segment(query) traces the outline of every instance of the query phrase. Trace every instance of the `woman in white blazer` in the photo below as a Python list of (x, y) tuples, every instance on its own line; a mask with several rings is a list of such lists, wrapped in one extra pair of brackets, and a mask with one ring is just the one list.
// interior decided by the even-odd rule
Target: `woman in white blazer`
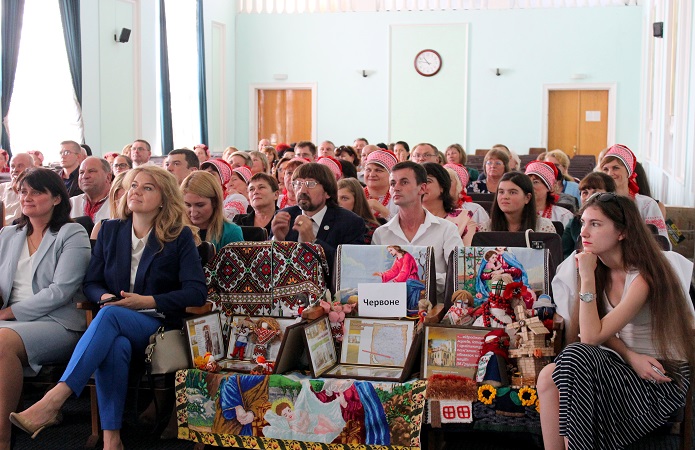
[(29, 169), (20, 186), (20, 202), (22, 214), (17, 225), (4, 227), (0, 232), (0, 292), (2, 304), (0, 311), (0, 423), (0, 449), (10, 448), (10, 428), (9, 413), (17, 409), (22, 389), (23, 375), (34, 376), (44, 364), (67, 362), (86, 325), (84, 312), (77, 310), (74, 303), (82, 296), (81, 286), (90, 260), (90, 245), (88, 233), (81, 225), (71, 222), (69, 197), (60, 176), (48, 169)]

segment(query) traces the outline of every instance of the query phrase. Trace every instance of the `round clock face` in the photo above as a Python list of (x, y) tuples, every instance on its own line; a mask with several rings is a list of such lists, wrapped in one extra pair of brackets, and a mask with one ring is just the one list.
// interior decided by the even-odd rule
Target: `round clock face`
[(415, 68), (418, 73), (423, 76), (432, 76), (436, 74), (440, 71), (442, 64), (442, 59), (438, 52), (428, 49), (420, 51), (417, 55), (414, 62)]

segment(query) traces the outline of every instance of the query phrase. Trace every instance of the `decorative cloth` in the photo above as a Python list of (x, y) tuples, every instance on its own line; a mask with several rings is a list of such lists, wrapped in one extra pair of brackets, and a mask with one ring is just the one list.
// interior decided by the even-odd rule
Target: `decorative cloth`
[(249, 167), (247, 166), (242, 166), (233, 169), (233, 172), (243, 179), (243, 181), (247, 184), (248, 184), (253, 175)]
[(614, 157), (621, 161), (627, 170), (628, 176), (628, 186), (630, 194), (633, 196), (639, 192), (639, 188), (636, 182), (637, 175), (635, 169), (637, 162), (636, 156), (634, 154), (628, 147), (621, 144), (616, 144), (609, 148), (609, 149), (604, 156), (601, 162), (601, 166), (608, 156)]
[(232, 172), (232, 168), (230, 164), (226, 161), (222, 159), (217, 158), (213, 158), (206, 161), (201, 164), (200, 167), (201, 170), (205, 170), (206, 168), (213, 167), (216, 171), (219, 177), (222, 184), (223, 188), (228, 184), (231, 178)]
[(386, 169), (390, 173), (395, 165), (398, 161), (396, 155), (392, 152), (388, 150), (378, 150), (369, 154), (366, 159), (364, 163), (365, 166), (370, 163), (375, 163), (380, 165)]
[(317, 163), (327, 166), (335, 176), (336, 180), (340, 180), (343, 175), (342, 170), (342, 166), (339, 161), (335, 158), (330, 156), (325, 156), (318, 158)]
[(461, 206), (461, 203), (472, 202), (472, 198), (467, 195), (467, 187), (470, 180), (470, 176), (467, 169), (462, 164), (454, 163), (446, 163), (443, 167), (452, 169), (458, 177), (462, 185), (462, 190), (460, 194), (462, 200), (458, 206)]
[(558, 170), (554, 163), (542, 161), (532, 161), (526, 166), (525, 173), (527, 175), (535, 175), (540, 178), (549, 190), (552, 190), (557, 179)]

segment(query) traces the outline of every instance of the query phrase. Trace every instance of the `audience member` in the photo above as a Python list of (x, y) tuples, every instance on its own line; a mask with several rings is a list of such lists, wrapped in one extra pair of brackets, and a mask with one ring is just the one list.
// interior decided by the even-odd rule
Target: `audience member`
[(533, 184), (529, 176), (520, 172), (508, 172), (503, 175), (498, 185), (490, 216), (490, 221), (481, 225), (480, 231), (507, 231), (514, 232), (525, 231), (529, 229), (539, 232), (555, 233), (556, 229), (549, 219), (537, 215), (536, 208), (536, 203)]
[(545, 158), (541, 161), (553, 162), (562, 175), (562, 177), (558, 183), (558, 188), (554, 190), (559, 194), (562, 193), (568, 194), (576, 198), (578, 203), (580, 201), (579, 188), (577, 183), (571, 175), (569, 175), (568, 171), (570, 164), (570, 158), (561, 150), (557, 149), (546, 153)]
[(635, 173), (637, 174), (636, 181), (641, 195), (644, 195), (654, 199), (657, 204), (658, 205), (663, 217), (666, 218), (666, 208), (664, 204), (658, 200), (653, 197), (647, 177), (646, 172), (644, 168), (640, 162), (637, 162), (635, 166)]
[(371, 153), (382, 150), (383, 149), (381, 149), (375, 145), (368, 144), (363, 147), (360, 152), (360, 159), (362, 162), (362, 166), (364, 169), (366, 159)]
[(146, 141), (141, 139), (137, 139), (132, 143), (130, 151), (130, 156), (132, 160), (134, 168), (135, 167), (150, 165), (154, 165), (154, 162), (150, 161), (151, 153), (151, 148), (150, 144)]
[(422, 206), (430, 213), (436, 217), (445, 219), (456, 225), (463, 245), (470, 246), (472, 238), (477, 230), (478, 226), (472, 218), (474, 213), (464, 209), (457, 208), (456, 201), (451, 195), (451, 178), (444, 167), (436, 163), (425, 163), (421, 165), (425, 168), (427, 175), (427, 181), (425, 193), (422, 199)]
[(285, 143), (280, 143), (275, 147), (279, 158), (286, 156), (294, 157), (294, 151), (293, 147)]
[(165, 169), (173, 174), (179, 184), (189, 175), (193, 172), (199, 169), (200, 163), (199, 164), (200, 159), (195, 152), (188, 149), (175, 149), (168, 154), (165, 164)]
[(321, 157), (329, 156), (331, 157), (335, 157), (335, 147), (334, 143), (328, 140), (326, 140), (321, 143), (318, 149), (318, 156)]
[(378, 228), (373, 235), (372, 244), (381, 245), (407, 245), (432, 246), (435, 254), (435, 266), (438, 301), (444, 301), (443, 296), (449, 255), (461, 242), (456, 226), (447, 220), (436, 217), (425, 209), (422, 204), (422, 198), (425, 193), (427, 184), (427, 171), (420, 165), (411, 161), (396, 163), (390, 174), (390, 193), (394, 202), (398, 207), (398, 212), (390, 221)]
[(488, 212), (480, 205), (473, 202), (471, 198), (467, 195), (466, 188), (470, 179), (468, 170), (462, 164), (445, 164), (444, 167), (450, 175), (451, 181), (451, 196), (456, 200), (456, 207), (466, 209), (472, 213), (472, 220), (479, 225), (484, 223), (489, 220)]
[(108, 164), (113, 164), (114, 159), (119, 155), (119, 153), (113, 152), (109, 152), (105, 154), (104, 153), (103, 158), (105, 159), (110, 163)]
[(265, 138), (263, 138), (259, 140), (257, 148), (258, 151), (261, 151), (264, 147), (272, 145), (270, 140)]
[(123, 155), (118, 155), (113, 159), (112, 166), (112, 171), (114, 176), (128, 171), (133, 168), (133, 162), (129, 156)]
[(340, 165), (342, 174), (343, 174), (343, 178), (353, 178), (357, 179), (357, 171), (355, 166), (350, 162), (346, 160), (340, 159), (336, 159)]
[[(201, 165), (200, 169), (211, 173), (218, 176), (223, 192), (224, 200), (223, 205), (225, 213), (225, 217), (231, 221), (236, 214), (244, 214), (247, 212), (248, 202), (245, 195), (239, 192), (230, 186), (232, 179), (233, 171), (240, 168), (233, 169), (225, 160), (214, 158), (207, 161)], [(250, 170), (245, 166), (243, 167), (249, 174), (250, 179)], [(234, 183), (238, 183), (237, 179)]]
[[(692, 338), (694, 308), (686, 295), (692, 269), (686, 276), (679, 276), (672, 267), (666, 252), (661, 251), (645, 225), (634, 202), (627, 197), (610, 193), (600, 193), (588, 199), (581, 210), (584, 251), (565, 263), (568, 270), (559, 272), (553, 283), (558, 310), (570, 315), (570, 342), (576, 341), (576, 331), (580, 331), (579, 342), (570, 343), (539, 375), (537, 385), (544, 445), (547, 450), (606, 448), (624, 448), (652, 430), (666, 423), (668, 418), (686, 403), (692, 368), (695, 363), (695, 343)], [(568, 297), (562, 289), (555, 290), (559, 276), (576, 290), (581, 301)]]
[(301, 141), (296, 144), (294, 151), (296, 156), (306, 159), (310, 162), (316, 162), (317, 150), (316, 145), (309, 141)]
[(33, 161), (31, 156), (25, 153), (18, 153), (13, 156), (10, 162), (10, 181), (0, 184), (0, 199), (4, 206), (4, 225), (11, 225), (15, 220), (20, 218), (21, 214), (20, 191), (19, 193), (21, 178), (25, 170), (32, 167)]
[(188, 175), (181, 183), (181, 188), (186, 216), (189, 223), (197, 228), (200, 239), (212, 243), (216, 249), (220, 249), (229, 243), (243, 240), (242, 229), (237, 225), (225, 220), (223, 204), (224, 199), (222, 188), (215, 175), (205, 171), (195, 171)]
[(410, 149), (406, 141), (397, 141), (393, 147), (393, 152), (397, 155), (398, 162), (402, 162), (408, 160), (410, 157)]
[(109, 164), (105, 159), (100, 158), (93, 156), (89, 156), (80, 165), (78, 178), (79, 186), (83, 193), (70, 198), (70, 204), (71, 208), (70, 217), (73, 218), (85, 216), (89, 216), (93, 223), (111, 218), (110, 204), (107, 202), (111, 184), (112, 175)]
[(249, 167), (252, 173), (252, 174), (261, 173), (270, 173), (270, 166), (268, 160), (263, 152), (259, 151), (250, 151), (249, 154), (251, 160), (251, 164)]
[(231, 155), (239, 151), (236, 147), (232, 146), (229, 146), (224, 149), (222, 156), (222, 159), (226, 161), (231, 164), (234, 162), (231, 159)]
[(269, 171), (266, 173), (271, 173), (275, 166), (278, 162), (279, 158), (278, 154), (276, 150), (273, 146), (265, 146), (261, 151), (265, 156), (268, 162)]
[(493, 148), (484, 156), (484, 172), (485, 178), (472, 182), (468, 188), (468, 193), (495, 193), (499, 183), (503, 175), (510, 171), (509, 164), (509, 158), (508, 153), (503, 150)]
[(131, 143), (124, 145), (124, 147), (122, 149), (121, 154), (130, 157), (130, 153), (132, 145)]
[(9, 173), (10, 169), (8, 163), (9, 157), (8, 153), (4, 149), (0, 149), (0, 173)]
[(184, 207), (181, 192), (173, 175), (158, 167), (138, 167), (128, 173), (125, 184), (130, 186), (126, 201), (120, 203), (122, 219), (103, 222), (84, 283), (84, 292), (89, 300), (103, 305), (78, 344), (59, 383), (34, 405), (22, 413), (12, 415), (11, 420), (23, 430), (32, 433), (44, 426), (54, 425), (62, 404), (73, 394), (79, 395), (94, 373), (105, 449), (124, 448), (119, 436), (128, 385), (128, 374), (131, 356), (143, 355), (150, 336), (162, 326), (173, 329), (181, 327), (186, 307), (204, 305), (206, 296), (205, 279), (192, 232), (184, 223)]
[(356, 168), (360, 168), (360, 160), (358, 152), (351, 146), (341, 146), (336, 149), (335, 154), (336, 158), (340, 159), (345, 160), (352, 163)]
[(398, 208), (395, 204), (391, 196), (389, 185), (389, 175), (394, 167), (397, 163), (397, 158), (393, 153), (386, 150), (379, 150), (369, 154), (364, 162), (364, 177), (365, 185), (364, 192), (371, 210), (375, 217), (387, 221), (398, 213)]
[(636, 182), (637, 173), (635, 171), (637, 161), (635, 156), (629, 148), (620, 144), (617, 144), (610, 147), (603, 158), (600, 163), (601, 171), (606, 173), (614, 179), (616, 186), (616, 193), (619, 195), (628, 196), (634, 200), (641, 215), (647, 224), (652, 224), (656, 226), (659, 234), (668, 238), (667, 228), (662, 214), (655, 200), (639, 193), (639, 188)]
[(31, 155), (33, 159), (33, 163), (34, 167), (43, 167), (44, 156), (42, 152), (39, 150), (30, 150), (26, 152), (28, 153), (27, 154)]
[(333, 157), (329, 156), (324, 156), (318, 158), (316, 162), (320, 164), (324, 165), (329, 168), (335, 177), (337, 182), (339, 180), (343, 177), (342, 166), (340, 161)]
[(369, 144), (366, 138), (358, 138), (354, 140), (352, 147), (357, 155), (361, 155), (362, 151), (362, 150), (365, 146)]
[(283, 183), (285, 187), (285, 191), (280, 196), (278, 200), (278, 207), (281, 209), (296, 205), (296, 195), (292, 185), (292, 179), (294, 171), (301, 165), (308, 162), (302, 158), (294, 157), (286, 164), (283, 173)]
[(249, 213), (235, 216), (233, 221), (237, 224), (243, 226), (252, 226), (265, 228), (269, 236), (272, 236), (271, 223), (275, 214), (279, 209), (277, 205), (279, 194), (279, 187), (277, 181), (270, 175), (263, 173), (259, 173), (252, 176), (248, 186), (248, 192), (250, 204), (252, 209)]
[(196, 156), (198, 160), (198, 166), (209, 159), (211, 158), (209, 148), (206, 144), (198, 144), (194, 146), (193, 152)]
[[(68, 196), (71, 197), (82, 193), (79, 187), (78, 179), (80, 163), (85, 159), (85, 152), (77, 142), (73, 141), (63, 141), (61, 144), (61, 168), (57, 172), (62, 178), (68, 192)], [(33, 166), (33, 158), (30, 165)]]
[(252, 164), (250, 156), (248, 152), (242, 151), (238, 151), (231, 154), (229, 163), (232, 168), (246, 166), (250, 167)]
[(92, 151), (90, 146), (86, 144), (81, 144), (81, 148), (85, 151), (85, 157), (88, 157), (93, 155)]
[(338, 202), (339, 206), (353, 212), (362, 218), (365, 223), (365, 244), (371, 244), (372, 237), (375, 230), (380, 225), (372, 213), (363, 190), (362, 186), (357, 179), (352, 178), (343, 178), (338, 181)]
[[(115, 176), (111, 184), (108, 197), (108, 201), (110, 213), (109, 219), (120, 219), (119, 213), (120, 209), (119, 204), (126, 191), (126, 188), (123, 183), (128, 172), (122, 172)], [(103, 220), (95, 222), (94, 226), (89, 239), (96, 240), (103, 221)]]
[(519, 170), (520, 166), (520, 159), (517, 154), (509, 149), (506, 145), (502, 144), (497, 144), (492, 147), (493, 151), (495, 149), (501, 150), (506, 153), (509, 159), (508, 167), (508, 171), (515, 171)]
[(525, 174), (531, 178), (533, 185), (536, 211), (539, 216), (555, 221), (560, 221), (565, 228), (573, 218), (573, 214), (568, 210), (555, 204), (559, 198), (552, 191), (558, 176), (558, 170), (552, 162), (531, 161), (526, 167)]
[(410, 156), (410, 160), (416, 163), (421, 164), (427, 162), (439, 163), (439, 158), (438, 151), (434, 145), (427, 143), (420, 143), (413, 147)]
[(364, 237), (365, 225), (363, 219), (354, 213), (338, 206), (337, 195), (337, 183), (334, 176), (327, 167), (316, 163), (307, 163), (299, 166), (293, 173), (292, 182), (293, 188), (297, 198), (297, 205), (289, 207), (277, 212), (271, 223), (271, 229), (275, 240), (285, 241), (310, 242), (321, 246), (325, 253), (332, 277), (335, 255), (337, 246), (343, 244), (364, 244)]
[(447, 147), (445, 153), (446, 163), (451, 164), (457, 164), (466, 165), (466, 154), (464, 148), (459, 144), (455, 143)]
[[(591, 172), (584, 177), (579, 184), (581, 200), (583, 205), (594, 193), (615, 192), (615, 183), (611, 177), (601, 172)], [(564, 259), (568, 257), (577, 247), (581, 230), (581, 221), (578, 216), (574, 216), (570, 222), (569, 225), (565, 226), (562, 238), (563, 250)]]
[(69, 219), (69, 199), (64, 184), (58, 175), (49, 169), (30, 168), (19, 185), (22, 202), (22, 210), (18, 225), (4, 227), (0, 232), (0, 252), (3, 256), (0, 266), (0, 294), (4, 300), (0, 312), (0, 339), (2, 343), (0, 389), (0, 446), (10, 449), (11, 426), (8, 416), (19, 407), (24, 375), (37, 375), (44, 364), (67, 362), (86, 325), (84, 312), (77, 310), (73, 302), (82, 298), (81, 286), (90, 260), (90, 247), (89, 238), (84, 228)]

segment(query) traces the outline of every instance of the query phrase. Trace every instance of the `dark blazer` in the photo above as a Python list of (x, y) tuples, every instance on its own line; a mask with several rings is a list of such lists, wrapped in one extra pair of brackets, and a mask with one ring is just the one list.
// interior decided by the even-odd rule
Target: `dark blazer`
[[(241, 215), (235, 215), (233, 219), (232, 219), (234, 223), (240, 226), (255, 226), (254, 222), (255, 220), (255, 212), (252, 207), (249, 213)], [(271, 223), (272, 225), (272, 219), (264, 228), (266, 229), (268, 236), (272, 236)], [(275, 211), (276, 212), (280, 209), (276, 206)]]
[[(344, 244), (364, 245), (365, 224), (363, 219), (353, 212), (338, 206), (333, 206), (329, 205), (319, 228), (315, 243), (321, 246), (324, 250), (331, 273), (332, 275), (337, 245)], [(289, 213), (291, 217), (290, 224), (290, 230), (285, 238), (286, 241), (298, 241), (298, 232), (292, 229), (295, 219), (302, 214), (302, 210), (296, 205), (281, 210)]]
[[(206, 298), (206, 285), (200, 258), (194, 243), (190, 228), (184, 227), (177, 239), (171, 242), (165, 243), (162, 251), (153, 230), (150, 235), (139, 264), (133, 290), (137, 294), (153, 296), (157, 305), (157, 310), (165, 315), (165, 324), (176, 327), (180, 326), (186, 307), (204, 305)], [(98, 236), (84, 283), (84, 292), (89, 301), (98, 302), (104, 293), (119, 295), (121, 290), (128, 292), (130, 288), (130, 269), (132, 250), (131, 238), (132, 220), (109, 220), (104, 222)]]

